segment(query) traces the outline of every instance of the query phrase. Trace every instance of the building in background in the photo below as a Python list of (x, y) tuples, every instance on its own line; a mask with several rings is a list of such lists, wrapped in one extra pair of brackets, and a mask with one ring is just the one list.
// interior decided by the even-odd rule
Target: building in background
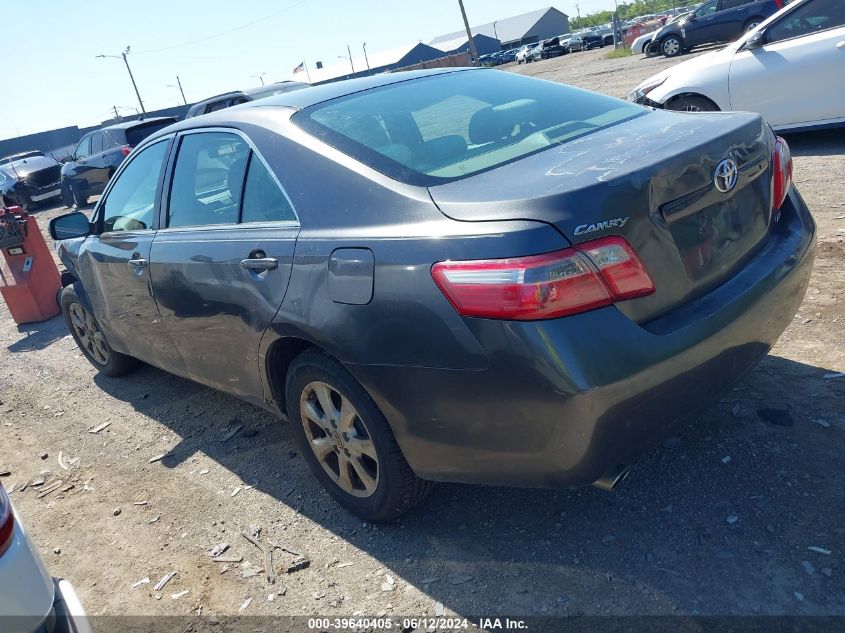
[(324, 66), (322, 62), (317, 62), (308, 70), (312, 85), (372, 75), (391, 71), (444, 57), (443, 50), (421, 43), (409, 44), (397, 48), (375, 52), (367, 51), (366, 56), (362, 50), (360, 55), (353, 55), (351, 62), (347, 57)]
[[(471, 31), (475, 37), (480, 35), (499, 40), (501, 49), (510, 49), (526, 44), (533, 43), (569, 32), (569, 19), (567, 15), (552, 6), (539, 10), (472, 27)], [(466, 42), (466, 34), (464, 30), (439, 36), (428, 43), (432, 46), (443, 50), (443, 46), (449, 46), (453, 42), (461, 38)]]
[[(454, 55), (460, 53), (470, 53), (471, 51), (468, 39), (465, 30), (455, 38), (448, 40), (443, 40), (431, 45), (448, 55)], [(483, 55), (496, 52), (501, 50), (501, 44), (499, 40), (482, 34), (474, 34), (473, 38), (478, 55)]]

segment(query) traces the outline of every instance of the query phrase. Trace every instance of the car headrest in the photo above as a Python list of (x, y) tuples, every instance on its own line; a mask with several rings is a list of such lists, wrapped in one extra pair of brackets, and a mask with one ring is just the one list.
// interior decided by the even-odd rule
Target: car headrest
[(536, 122), (540, 111), (538, 102), (532, 99), (521, 99), (496, 106), (488, 106), (476, 112), (470, 120), (469, 127), (469, 136), (472, 143), (480, 144), (504, 139), (512, 135), (516, 126), (521, 126)]
[(467, 144), (465, 139), (459, 135), (448, 135), (429, 140), (422, 144), (422, 155), (426, 164), (433, 166), (440, 166), (464, 155), (467, 151)]

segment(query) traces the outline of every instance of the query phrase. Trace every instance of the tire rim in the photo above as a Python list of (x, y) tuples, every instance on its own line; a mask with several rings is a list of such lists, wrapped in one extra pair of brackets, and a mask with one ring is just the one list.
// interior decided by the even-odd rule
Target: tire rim
[(690, 104), (688, 104), (679, 109), (681, 110), (679, 111), (686, 112), (701, 112), (705, 111), (699, 106)]
[(80, 347), (84, 349), (98, 364), (103, 366), (108, 365), (110, 357), (109, 349), (104, 336), (93, 317), (80, 303), (72, 303), (68, 309), (70, 320)]
[(380, 470), (377, 452), (365, 423), (350, 400), (329, 384), (318, 380), (305, 385), (300, 398), (300, 414), (307, 441), (319, 463), (332, 480), (345, 492), (356, 497), (365, 498), (374, 494), (378, 486)]
[(680, 49), (680, 44), (676, 39), (672, 38), (663, 43), (663, 53), (672, 56), (677, 54)]
[(748, 32), (754, 29), (758, 26), (759, 26), (760, 22), (753, 22), (747, 27), (746, 32)]

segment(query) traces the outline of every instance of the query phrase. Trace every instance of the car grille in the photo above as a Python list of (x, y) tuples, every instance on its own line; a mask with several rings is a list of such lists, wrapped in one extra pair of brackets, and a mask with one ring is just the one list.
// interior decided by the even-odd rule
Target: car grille
[(56, 165), (28, 174), (26, 181), (30, 184), (37, 187), (41, 187), (56, 183), (58, 183), (60, 179), (60, 173), (61, 167)]

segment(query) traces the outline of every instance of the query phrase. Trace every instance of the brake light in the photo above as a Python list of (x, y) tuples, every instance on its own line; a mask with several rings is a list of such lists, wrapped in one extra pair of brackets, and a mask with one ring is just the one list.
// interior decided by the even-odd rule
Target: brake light
[(5, 490), (0, 483), (0, 557), (6, 552), (10, 546), (13, 538), (14, 526), (14, 515), (12, 512), (11, 503)]
[(791, 152), (785, 140), (777, 136), (773, 153), (773, 195), (772, 202), (774, 210), (779, 210), (785, 201), (792, 183), (793, 171), (793, 164)]
[(461, 316), (514, 320), (535, 320), (559, 317), (587, 311), (623, 300), (654, 293), (653, 282), (632, 247), (621, 237), (613, 236), (584, 243), (572, 248), (536, 256), (489, 260), (439, 262), (432, 267), (433, 280)]
[(128, 146), (121, 147), (120, 150), (125, 159), (131, 152), (132, 148), (132, 147), (127, 145)]

